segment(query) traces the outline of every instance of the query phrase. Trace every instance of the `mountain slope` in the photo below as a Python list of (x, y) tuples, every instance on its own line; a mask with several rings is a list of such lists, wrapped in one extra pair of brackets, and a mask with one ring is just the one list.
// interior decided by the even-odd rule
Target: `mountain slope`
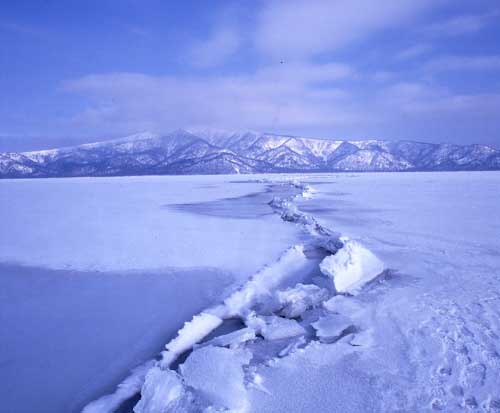
[(437, 170), (489, 170), (500, 169), (500, 151), (484, 145), (471, 145), (467, 146), (401, 141), (396, 142), (377, 140), (349, 141), (320, 139), (252, 132), (194, 131), (178, 130), (162, 136), (149, 133), (142, 133), (119, 139), (59, 149), (18, 153), (0, 153), (0, 178), (36, 177), (107, 176), (157, 174), (226, 174), (237, 173), (323, 171), (388, 171)]

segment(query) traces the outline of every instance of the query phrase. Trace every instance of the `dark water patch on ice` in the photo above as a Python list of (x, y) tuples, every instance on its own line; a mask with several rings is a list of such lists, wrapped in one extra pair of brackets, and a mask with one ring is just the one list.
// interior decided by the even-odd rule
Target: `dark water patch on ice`
[(268, 216), (273, 215), (273, 211), (269, 207), (268, 203), (276, 196), (288, 196), (292, 191), (288, 185), (268, 185), (264, 191), (247, 194), (237, 197), (231, 197), (208, 201), (192, 203), (169, 204), (162, 207), (176, 211), (209, 216), (218, 217), (240, 219), (256, 219)]
[(211, 340), (216, 337), (231, 333), (245, 327), (245, 325), (240, 318), (230, 318), (224, 320), (222, 324), (206, 336), (200, 343), (201, 344), (205, 343)]
[(164, 271), (120, 273), (81, 272), (69, 270), (56, 270), (7, 264), (0, 264), (0, 370), (0, 397), (2, 401), (1, 411), (12, 413), (62, 413), (79, 412), (86, 403), (113, 390), (132, 368), (155, 356), (183, 324), (185, 320), (215, 302), (233, 280), (230, 274), (212, 268), (184, 269), (169, 269)]
[[(225, 319), (220, 326), (215, 329), (200, 341), (196, 346), (197, 347), (202, 346), (208, 343), (213, 339), (236, 331), (246, 326), (241, 319), (237, 318), (231, 318), (229, 319)], [(194, 350), (195, 349), (191, 348), (180, 355), (176, 358), (174, 362), (170, 365), (170, 369), (177, 370), (181, 364), (183, 364)]]
[(137, 394), (131, 398), (125, 401), (116, 409), (114, 413), (134, 413), (133, 409), (135, 406), (139, 401), (141, 397), (140, 393)]
[(349, 192), (335, 191), (324, 191), (326, 192), (322, 192), (322, 194), (330, 196), (341, 197), (343, 197), (348, 196), (353, 194)]
[(301, 206), (301, 210), (307, 213), (312, 214), (316, 214), (320, 213), (322, 214), (339, 212), (341, 210), (337, 208), (316, 206), (313, 205), (309, 206)]
[(270, 211), (266, 204), (272, 197), (257, 193), (237, 197), (196, 203), (189, 203), (166, 205), (165, 207), (176, 211), (185, 212), (194, 214), (228, 218), (243, 219), (256, 219), (268, 215), (272, 215), (272, 211)]

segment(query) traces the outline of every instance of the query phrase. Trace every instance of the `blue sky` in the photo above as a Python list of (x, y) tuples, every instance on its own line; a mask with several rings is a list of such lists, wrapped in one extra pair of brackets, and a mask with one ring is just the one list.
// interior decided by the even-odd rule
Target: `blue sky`
[(407, 139), (436, 142), (465, 143), (485, 143), (500, 147), (500, 3), (494, 0), (396, 0), (187, 1), (109, 0), (92, 1), (19, 0), (0, 4), (0, 88), (0, 150), (20, 150), (94, 140), (147, 130), (163, 132), (178, 128), (209, 127), (227, 129), (247, 129), (336, 138), (358, 138)]

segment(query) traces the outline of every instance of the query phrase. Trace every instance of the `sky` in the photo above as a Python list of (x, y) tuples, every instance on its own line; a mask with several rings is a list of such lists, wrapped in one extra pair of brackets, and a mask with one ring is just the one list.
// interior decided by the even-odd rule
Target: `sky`
[(243, 1), (86, 0), (15, 0), (0, 3), (0, 151), (29, 150), (112, 138), (142, 131), (162, 133), (179, 128), (213, 128), (231, 130), (251, 130), (340, 139), (372, 138), (465, 144), (480, 143), (500, 147), (500, 3), (496, 0), (324, 0)]

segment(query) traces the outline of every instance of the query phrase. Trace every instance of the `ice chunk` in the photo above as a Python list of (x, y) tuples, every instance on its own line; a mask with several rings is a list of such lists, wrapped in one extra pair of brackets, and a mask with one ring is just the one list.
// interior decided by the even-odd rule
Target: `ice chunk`
[(297, 245), (289, 249), (281, 256), (279, 261), (265, 268), (256, 274), (239, 290), (226, 299), (224, 303), (225, 307), (225, 318), (244, 314), (249, 312), (253, 305), (264, 297), (272, 297), (272, 290), (279, 286), (291, 274), (293, 274), (307, 266), (308, 262), (303, 250), (305, 248), (301, 245)]
[(186, 384), (192, 388), (205, 402), (217, 409), (243, 410), (248, 406), (247, 392), (244, 382), (244, 374), (243, 367), (249, 363), (252, 357), (250, 352), (241, 350), (234, 350), (220, 347), (207, 346), (196, 350), (189, 356), (185, 363), (180, 366), (180, 371)]
[(335, 287), (338, 292), (343, 292), (353, 294), (357, 294), (363, 285), (374, 278), (381, 273), (384, 269), (383, 263), (370, 251), (357, 242), (342, 237), (343, 247), (336, 254), (328, 256), (321, 262), (320, 267), (321, 271), (326, 275), (332, 277)]
[(321, 318), (317, 321), (311, 324), (316, 331), (316, 334), (322, 342), (330, 342), (340, 337), (343, 332), (352, 325), (352, 321), (348, 317), (341, 315), (334, 314), (330, 314)]
[(257, 331), (267, 340), (275, 340), (299, 336), (306, 333), (305, 329), (295, 320), (274, 316), (267, 316), (263, 317), (254, 316), (247, 318), (246, 323)]
[(357, 314), (362, 311), (362, 307), (357, 303), (355, 302), (353, 297), (348, 297), (341, 295), (337, 295), (326, 301), (323, 303), (323, 307), (330, 312), (339, 313), (347, 316), (351, 316)]
[(328, 291), (315, 285), (311, 284), (306, 285), (299, 283), (295, 287), (276, 292), (276, 297), (279, 303), (282, 308), (280, 314), (289, 318), (296, 318), (305, 312), (308, 308), (319, 305), (319, 304), (327, 299), (329, 295)]
[(294, 353), (298, 349), (303, 346), (307, 343), (305, 338), (302, 336), (295, 339), (288, 344), (278, 353), (278, 357), (285, 357), (289, 355)]
[(154, 367), (149, 370), (141, 391), (141, 399), (134, 408), (134, 413), (166, 413), (174, 411), (181, 411), (185, 412), (189, 411), (189, 405), (192, 401), (192, 395), (186, 389), (180, 376), (172, 370), (163, 370), (158, 367)]
[(372, 345), (374, 338), (373, 340), (373, 335), (371, 330), (365, 330), (355, 334), (353, 338), (349, 341), (349, 344), (353, 346), (362, 346), (367, 347), (371, 345)]
[(162, 367), (168, 367), (178, 356), (191, 348), (205, 337), (222, 323), (222, 319), (208, 312), (202, 312), (201, 314), (194, 316), (190, 322), (186, 322), (181, 330), (179, 330), (178, 335), (166, 345), (167, 351), (162, 353)]
[(316, 191), (315, 189), (308, 185), (305, 185), (304, 189), (302, 193), (302, 197), (305, 199), (309, 199), (313, 198), (314, 194)]
[(218, 346), (222, 347), (227, 346), (234, 346), (256, 338), (255, 331), (253, 328), (245, 327), (230, 333), (220, 336), (216, 337), (208, 342), (207, 344), (214, 346)]

